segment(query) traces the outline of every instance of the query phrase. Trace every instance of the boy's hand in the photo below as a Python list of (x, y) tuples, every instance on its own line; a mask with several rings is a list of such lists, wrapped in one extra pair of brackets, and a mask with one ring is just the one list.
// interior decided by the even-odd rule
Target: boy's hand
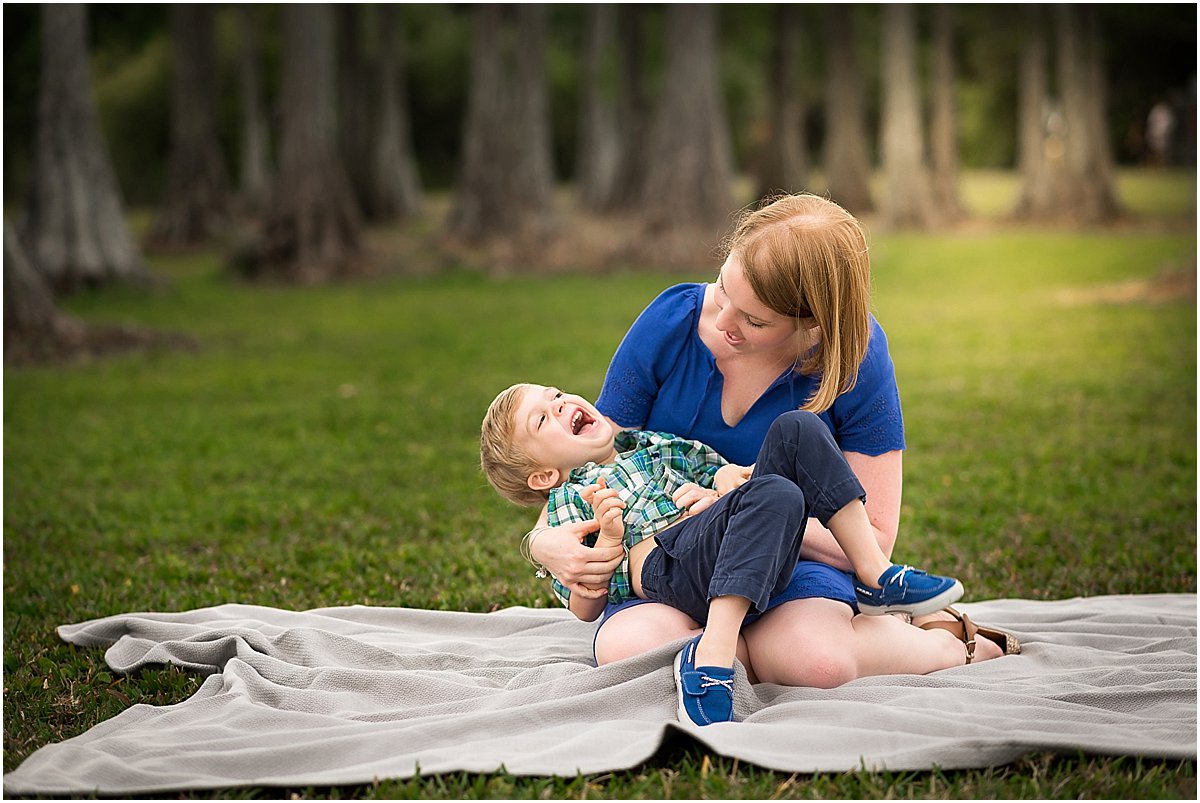
[(719, 468), (714, 476), (714, 488), (708, 489), (694, 483), (686, 483), (676, 490), (672, 497), (673, 502), (689, 516), (696, 515), (711, 505), (722, 495), (733, 490), (748, 480), (754, 468), (732, 464), (728, 464)]
[(712, 489), (705, 488), (693, 482), (688, 482), (679, 487), (672, 496), (672, 500), (677, 507), (684, 511), (687, 516), (696, 515), (714, 503), (718, 497), (718, 493)]
[(627, 505), (619, 498), (616, 490), (607, 487), (606, 481), (601, 476), (595, 486), (589, 486), (583, 493), (591, 492), (589, 502), (593, 507), (595, 520), (599, 525), (599, 535), (596, 547), (620, 546), (623, 540), (624, 530), (622, 512)]
[(753, 466), (742, 466), (734, 464), (728, 464), (719, 468), (714, 477), (714, 486), (719, 496), (728, 493), (747, 481), (752, 474)]

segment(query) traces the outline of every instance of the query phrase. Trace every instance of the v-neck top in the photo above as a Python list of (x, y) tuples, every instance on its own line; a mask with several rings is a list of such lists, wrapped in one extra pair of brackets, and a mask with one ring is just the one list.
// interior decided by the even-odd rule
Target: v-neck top
[[(709, 348), (701, 339), (698, 330), (706, 283), (687, 283), (667, 288), (640, 314), (619, 345), (610, 364), (596, 406), (604, 414), (623, 427), (667, 432), (710, 445), (729, 461), (742, 465), (753, 465), (771, 423), (782, 413), (799, 408), (815, 391), (819, 377), (785, 369), (733, 427), (722, 417), (721, 402), (724, 379)], [(886, 336), (872, 315), (869, 345), (854, 387), (837, 398), (831, 408), (819, 414), (843, 451), (877, 455), (906, 447), (899, 394)]]

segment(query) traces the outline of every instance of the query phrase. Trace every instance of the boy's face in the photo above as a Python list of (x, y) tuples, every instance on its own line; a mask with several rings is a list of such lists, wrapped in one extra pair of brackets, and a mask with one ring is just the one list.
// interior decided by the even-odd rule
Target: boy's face
[(569, 471), (590, 462), (606, 463), (615, 459), (614, 427), (592, 404), (578, 396), (564, 393), (555, 388), (531, 384), (524, 392), (516, 413), (514, 425), (514, 439), (544, 470), (530, 477), (530, 485), (538, 490), (555, 487), (563, 481)]

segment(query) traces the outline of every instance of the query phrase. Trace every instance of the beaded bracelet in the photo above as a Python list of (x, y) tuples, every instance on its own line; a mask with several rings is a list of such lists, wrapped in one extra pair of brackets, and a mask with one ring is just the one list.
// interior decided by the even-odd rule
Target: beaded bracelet
[(521, 554), (536, 570), (535, 577), (542, 579), (548, 576), (545, 566), (534, 559), (532, 555), (532, 546), (538, 534), (543, 531), (551, 528), (547, 526), (540, 526), (533, 529), (525, 534), (521, 543)]

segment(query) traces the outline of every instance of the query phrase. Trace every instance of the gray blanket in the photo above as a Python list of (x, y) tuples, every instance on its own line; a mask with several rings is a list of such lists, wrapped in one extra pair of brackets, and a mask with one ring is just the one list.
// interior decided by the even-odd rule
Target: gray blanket
[(1032, 750), (1194, 759), (1196, 752), (1196, 596), (1173, 594), (1082, 598), (1057, 601), (999, 600), (961, 605), (976, 621), (1013, 630), (1024, 643), (1024, 654), (926, 675), (865, 678), (831, 690), (747, 684), (742, 673), (735, 702), (739, 722), (699, 728), (677, 724), (671, 660), (678, 644), (599, 669), (590, 665), (592, 626), (577, 622), (566, 611), (517, 608), (482, 614), (355, 606), (297, 612), (234, 604), (186, 612), (119, 615), (59, 628), (60, 637), (79, 646), (107, 646), (106, 661), (119, 672), (167, 661), (209, 675), (193, 697), (172, 707), (137, 705), (73, 739), (43, 747), (3, 779), (5, 793), (98, 793), (112, 795), (239, 786), (345, 785), (458, 770), (568, 776), (634, 767), (652, 756), (670, 730), (679, 727), (717, 753), (778, 770), (793, 772), (982, 767), (1007, 763)]

